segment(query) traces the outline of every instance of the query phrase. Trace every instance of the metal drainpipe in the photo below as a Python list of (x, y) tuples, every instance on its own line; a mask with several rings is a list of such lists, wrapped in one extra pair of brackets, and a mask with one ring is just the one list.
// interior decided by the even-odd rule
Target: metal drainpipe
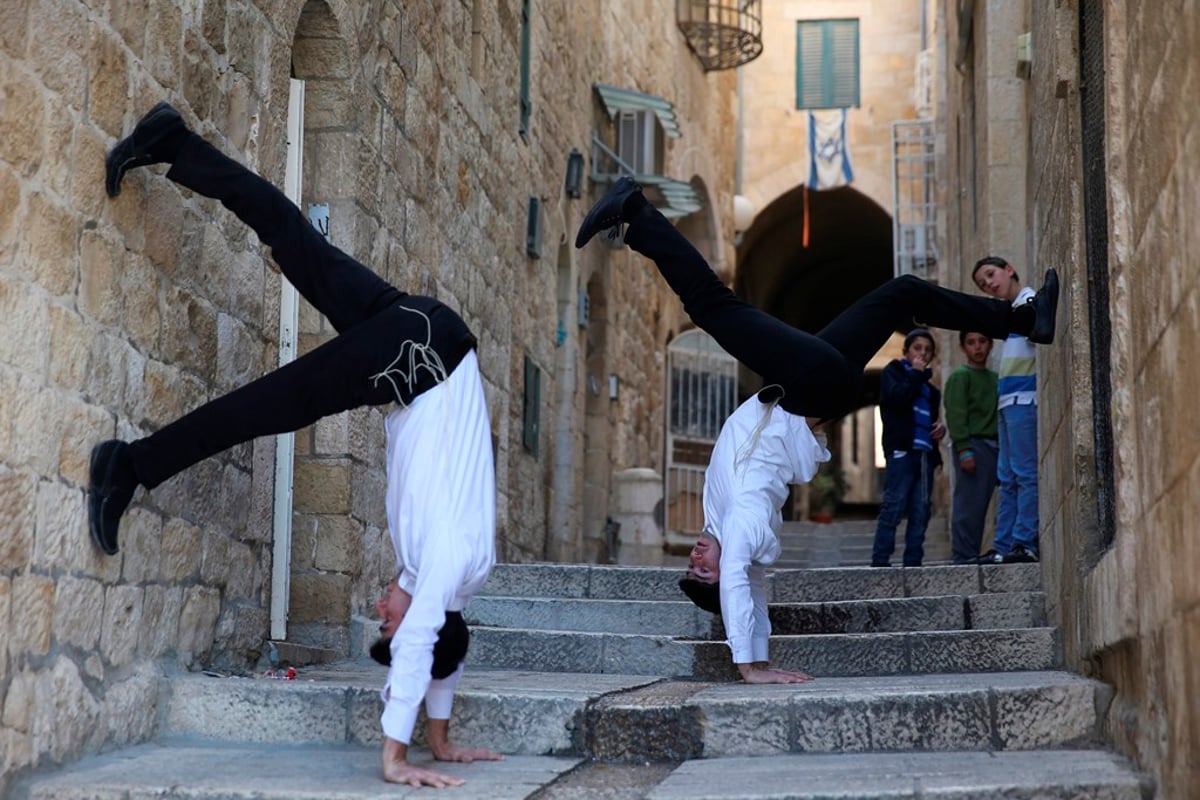
[(735, 147), (736, 151), (735, 158), (735, 195), (741, 194), (742, 190), (743, 170), (744, 125), (743, 96), (744, 91), (743, 82), (743, 69), (739, 66), (736, 71), (737, 77), (737, 114)]

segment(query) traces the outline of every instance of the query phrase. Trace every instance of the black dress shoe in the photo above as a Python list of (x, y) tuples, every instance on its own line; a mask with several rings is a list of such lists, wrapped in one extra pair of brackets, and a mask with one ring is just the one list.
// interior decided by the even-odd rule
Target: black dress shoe
[(1030, 341), (1040, 344), (1051, 344), (1055, 338), (1057, 308), (1059, 293), (1059, 282), (1057, 271), (1052, 268), (1046, 271), (1043, 286), (1029, 302), (1033, 306), (1035, 317), (1032, 330), (1028, 337)]
[(1008, 564), (1019, 563), (1037, 563), (1039, 559), (1036, 554), (1021, 545), (1017, 545), (1010, 553), (1002, 557), (1002, 563)]
[(89, 529), (92, 540), (99, 549), (110, 556), (118, 552), (118, 531), (120, 518), (130, 503), (138, 484), (128, 444), (118, 440), (108, 440), (98, 444), (93, 448), (90, 461), (88, 497)]
[(137, 124), (131, 133), (115, 145), (106, 158), (106, 191), (111, 198), (120, 195), (122, 177), (128, 170), (140, 166), (172, 160), (187, 129), (178, 111), (166, 102), (160, 102), (153, 107)]
[(1005, 556), (1001, 555), (994, 548), (990, 550), (968, 563), (972, 563), (982, 565), (1000, 564), (1004, 563)]
[(600, 231), (612, 228), (618, 228), (625, 221), (622, 214), (625, 203), (631, 195), (641, 191), (642, 187), (631, 178), (627, 176), (617, 180), (589, 211), (579, 228), (575, 242), (575, 248), (581, 248)]

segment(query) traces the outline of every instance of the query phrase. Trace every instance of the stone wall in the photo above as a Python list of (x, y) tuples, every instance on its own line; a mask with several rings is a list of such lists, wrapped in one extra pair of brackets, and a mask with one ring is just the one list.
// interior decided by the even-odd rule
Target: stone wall
[[(1026, 121), (1015, 134), (1026, 141), (1029, 154), (1023, 193), (1028, 204), (1026, 241), (1033, 264), (1058, 267), (1063, 278), (1058, 343), (1040, 354), (1041, 546), (1048, 608), (1062, 629), (1068, 665), (1114, 685), (1117, 694), (1108, 711), (1108, 731), (1115, 743), (1155, 779), (1159, 798), (1191, 797), (1200, 781), (1195, 757), (1200, 741), (1196, 658), (1200, 655), (1200, 585), (1192, 578), (1197, 559), (1191, 521), (1198, 511), (1200, 446), (1187, 414), (1197, 390), (1185, 360), (1200, 347), (1200, 290), (1191, 252), (1200, 237), (1200, 203), (1194, 187), (1200, 184), (1200, 112), (1189, 99), (1200, 72), (1193, 54), (1198, 35), (1197, 8), (1103, 3), (1105, 81), (1088, 87), (1104, 94), (1106, 219), (1108, 229), (1107, 308), (1089, 300), (1083, 181), (1079, 3), (1025, 4), (1033, 39), (1033, 65)], [(1111, 324), (1111, 412), (1116, 494), (1115, 536), (1109, 545), (1098, 517), (1092, 328)], [(988, 4), (988, 19), (1000, 6)]]
[[(1200, 589), (1192, 574), (1198, 560), (1192, 521), (1200, 509), (1200, 444), (1187, 414), (1198, 389), (1185, 360), (1200, 347), (1200, 291), (1193, 252), (1199, 238), (1200, 112), (1190, 98), (1200, 72), (1194, 53), (1199, 34), (1196, 7), (1144, 7), (1104, 2), (1106, 162), (1110, 347), (1116, 499), (1116, 539), (1106, 549), (1095, 528), (1089, 470), (1093, 465), (1090, 381), (1065, 382), (1050, 416), (1056, 428), (1053, 497), (1062, 499), (1051, 530), (1061, 535), (1060, 559), (1046, 568), (1062, 586), (1067, 654), (1077, 663), (1088, 661), (1118, 692), (1108, 718), (1113, 738), (1158, 780), (1159, 797), (1189, 797), (1200, 783), (1197, 686), (1200, 651)], [(1087, 352), (1084, 324), (1091, 325), (1083, 265), (1079, 201), (1061, 202), (1079, 185), (1079, 173), (1062, 169), (1078, 151), (1078, 89), (1071, 54), (1079, 39), (1078, 10), (1067, 7), (1053, 13), (1040, 8), (1034, 28), (1052, 30), (1055, 38), (1039, 41), (1034, 54), (1048, 65), (1038, 89), (1044, 104), (1068, 105), (1063, 113), (1034, 120), (1035, 173), (1047, 175), (1036, 193), (1045, 257), (1075, 266), (1070, 301), (1075, 357)], [(1073, 365), (1065, 354), (1063, 374), (1082, 376), (1088, 365)]]
[[(201, 135), (278, 184), (284, 177), (289, 73), (307, 79), (304, 202), (330, 202), (332, 241), (403, 288), (436, 296), (462, 313), (477, 334), (496, 447), (500, 555), (506, 560), (594, 558), (613, 469), (661, 465), (664, 345), (682, 322), (677, 302), (649, 264), (596, 246), (580, 255), (568, 243), (596, 192), (569, 200), (562, 189), (569, 150), (589, 151), (593, 131), (611, 143), (612, 131), (590, 88), (596, 80), (660, 94), (675, 103), (684, 136), (667, 147), (666, 173), (705, 186), (713, 261), (732, 261), (733, 74), (704, 74), (675, 28), (671, 4), (532, 3), (532, 113), (527, 138), (517, 134), (520, 1), (310, 2), (150, 3), (146, 0), (29, 0), (0, 14), (0, 317), (0, 508), (0, 743), (6, 776), (149, 735), (154, 721), (157, 673), (162, 663), (251, 668), (269, 632), (274, 441), (262, 440), (234, 448), (137, 497), (122, 524), (120, 556), (103, 559), (87, 540), (84, 494), (88, 451), (103, 437), (137, 438), (273, 367), (278, 345), (278, 277), (265, 249), (230, 213), (166, 181), (159, 166), (131, 173), (116, 201), (103, 195), (103, 155), (156, 100), (169, 99)], [(297, 436), (291, 623), (308, 643), (344, 651), (347, 616), (363, 612), (396, 567), (383, 515), (382, 408), (327, 419)], [(538, 457), (522, 447), (523, 372), (526, 354), (543, 370)], [(590, 282), (598, 291), (602, 350), (588, 354), (589, 330), (570, 323)], [(535, 260), (524, 253), (528, 197), (543, 201), (543, 256)], [(620, 399), (586, 397), (588, 363), (621, 377)], [(309, 308), (301, 313), (301, 350), (329, 338), (328, 324)]]

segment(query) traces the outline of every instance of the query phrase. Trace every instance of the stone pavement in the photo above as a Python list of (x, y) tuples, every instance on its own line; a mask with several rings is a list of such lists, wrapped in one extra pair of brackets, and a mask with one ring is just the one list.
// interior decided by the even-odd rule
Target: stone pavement
[[(1125, 761), (1105, 750), (1104, 720), (1111, 692), (1102, 684), (1062, 670), (1057, 632), (1045, 624), (1038, 566), (777, 570), (770, 576), (774, 659), (782, 666), (807, 670), (818, 679), (797, 686), (749, 686), (734, 680), (718, 621), (677, 598), (678, 569), (505, 563), (466, 612), (473, 634), (469, 665), (457, 695), (452, 734), (457, 741), (508, 753), (505, 762), (439, 765), (469, 782), (460, 788), (440, 790), (387, 786), (378, 779), (380, 667), (366, 660), (299, 668), (295, 682), (187, 673), (164, 676), (156, 740), (33, 776), (16, 788), (16, 800), (139, 800), (174, 796), (194, 800), (251, 800), (433, 796), (573, 800), (577, 798), (1104, 798), (1141, 800), (1150, 790)], [(371, 621), (359, 620), (356, 641), (370, 640)]]

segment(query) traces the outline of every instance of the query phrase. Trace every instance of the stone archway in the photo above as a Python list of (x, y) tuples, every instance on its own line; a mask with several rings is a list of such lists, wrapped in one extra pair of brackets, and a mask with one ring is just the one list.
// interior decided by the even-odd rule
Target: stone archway
[[(734, 290), (739, 296), (793, 326), (811, 332), (818, 331), (855, 300), (893, 277), (891, 216), (867, 196), (850, 187), (811, 192), (797, 186), (776, 199), (760, 212), (739, 243)], [(869, 380), (863, 405), (874, 404), (877, 393)], [(808, 231), (807, 244), (803, 240), (806, 211)]]

